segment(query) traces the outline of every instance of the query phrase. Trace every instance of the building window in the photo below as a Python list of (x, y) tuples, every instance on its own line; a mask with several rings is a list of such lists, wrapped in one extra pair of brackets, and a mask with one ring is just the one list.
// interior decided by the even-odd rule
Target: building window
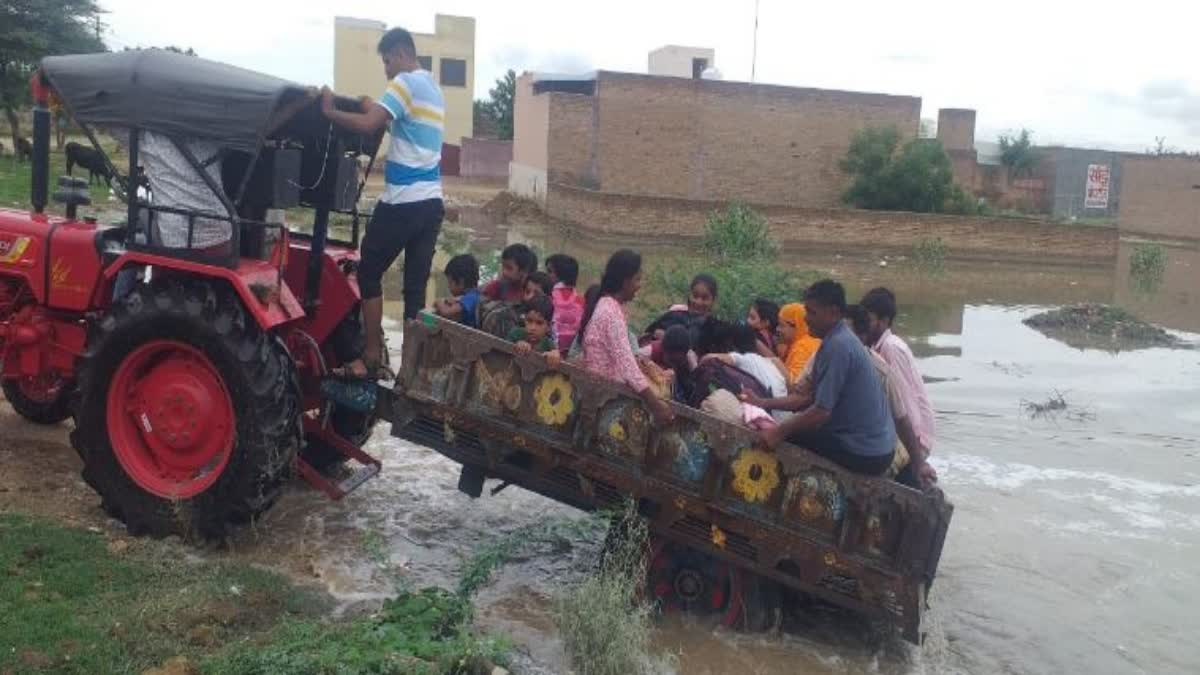
[(692, 75), (693, 79), (699, 79), (702, 77), (703, 73), (708, 67), (708, 58), (692, 58)]
[(432, 72), (432, 56), (418, 56), (418, 59), (421, 69)]
[(449, 86), (466, 87), (466, 61), (462, 59), (440, 58), (440, 84), (443, 86)]

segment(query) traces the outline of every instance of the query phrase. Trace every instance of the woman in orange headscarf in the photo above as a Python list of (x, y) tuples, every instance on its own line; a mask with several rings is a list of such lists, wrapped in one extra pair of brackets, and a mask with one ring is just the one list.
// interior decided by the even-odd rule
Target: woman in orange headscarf
[(821, 341), (810, 335), (805, 320), (806, 314), (804, 304), (793, 303), (781, 307), (777, 332), (781, 350), (785, 350), (780, 355), (786, 366), (789, 384), (795, 384), (804, 370), (806, 365), (820, 347)]

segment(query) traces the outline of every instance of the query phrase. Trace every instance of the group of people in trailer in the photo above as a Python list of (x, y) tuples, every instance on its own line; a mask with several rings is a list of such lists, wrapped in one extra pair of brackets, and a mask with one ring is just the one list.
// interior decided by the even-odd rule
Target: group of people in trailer
[(642, 287), (642, 258), (635, 250), (618, 250), (609, 258), (599, 283), (578, 293), (579, 262), (565, 254), (551, 255), (540, 270), (537, 255), (526, 245), (514, 244), (502, 250), (499, 275), (480, 287), (478, 259), (468, 253), (451, 258), (444, 271), (450, 296), (435, 302), (435, 313), (511, 341), (518, 353), (542, 355), (554, 367), (566, 359), (594, 373), (629, 386), (639, 394), (660, 424), (674, 420), (669, 400), (757, 430), (770, 449), (785, 441), (807, 448), (857, 473), (889, 477), (921, 489), (937, 481), (936, 472), (927, 460), (934, 441), (934, 414), (911, 349), (892, 329), (897, 312), (895, 295), (887, 288), (872, 288), (855, 305), (848, 304), (843, 286), (830, 278), (812, 284), (799, 299), (781, 306), (768, 298), (755, 299), (738, 322), (721, 321), (713, 313), (721, 300), (718, 282), (709, 274), (696, 275), (685, 300), (670, 307), (641, 333), (632, 332), (626, 309)]

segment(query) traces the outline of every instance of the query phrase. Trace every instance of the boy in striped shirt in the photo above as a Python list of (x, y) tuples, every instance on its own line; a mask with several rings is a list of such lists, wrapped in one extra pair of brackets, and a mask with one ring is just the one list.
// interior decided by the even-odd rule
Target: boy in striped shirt
[(423, 308), (432, 261), (444, 213), (440, 169), (444, 124), (444, 97), (430, 72), (421, 69), (411, 34), (399, 27), (385, 32), (377, 47), (390, 83), (377, 102), (364, 97), (361, 113), (335, 110), (333, 93), (325, 87), (322, 104), (323, 113), (335, 124), (358, 133), (373, 134), (386, 127), (391, 134), (384, 174), (386, 187), (374, 209), (363, 240), (358, 275), (367, 345), (362, 360), (349, 365), (349, 375), (374, 379), (390, 378), (392, 374), (382, 367), (382, 277), (400, 253), (404, 252), (404, 319), (414, 319)]

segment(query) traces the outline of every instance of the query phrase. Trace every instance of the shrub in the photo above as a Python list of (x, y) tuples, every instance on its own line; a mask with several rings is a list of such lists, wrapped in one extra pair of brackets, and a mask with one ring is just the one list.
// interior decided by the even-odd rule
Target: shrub
[(914, 244), (913, 258), (917, 266), (925, 270), (933, 272), (939, 272), (943, 270), (947, 253), (947, 248), (941, 237), (935, 238), (923, 238)]
[(778, 252), (778, 246), (770, 237), (767, 220), (743, 202), (735, 201), (729, 204), (724, 212), (714, 212), (709, 215), (706, 224), (703, 248), (708, 255), (720, 262), (750, 258), (775, 258)]
[(1161, 244), (1147, 243), (1142, 243), (1135, 246), (1130, 257), (1130, 281), (1136, 290), (1148, 292), (1156, 291), (1161, 284), (1165, 274), (1167, 255), (1165, 248)]
[(653, 607), (643, 597), (642, 589), (646, 578), (648, 531), (645, 523), (637, 514), (631, 503), (614, 524), (598, 572), (563, 594), (555, 602), (555, 613), (566, 651), (576, 671), (581, 675), (648, 675), (661, 671), (661, 666), (651, 653), (650, 639), (653, 626)]
[(900, 134), (895, 127), (863, 129), (853, 138), (846, 156), (841, 163), (842, 170), (852, 177), (852, 184), (843, 195), (843, 201), (858, 208), (926, 212), (945, 212), (948, 200), (953, 206), (963, 207), (964, 199), (956, 194), (950, 160), (939, 141), (927, 139), (914, 139), (900, 146)]
[(767, 222), (761, 215), (745, 204), (734, 202), (723, 212), (714, 212), (709, 218), (701, 248), (705, 254), (702, 258), (678, 259), (652, 268), (647, 272), (644, 292), (639, 297), (638, 306), (643, 315), (656, 315), (662, 308), (688, 297), (691, 281), (700, 272), (710, 273), (718, 282), (719, 296), (714, 312), (718, 318), (730, 321), (743, 319), (750, 305), (756, 298), (764, 297), (781, 304), (798, 301), (807, 285), (816, 279), (816, 274), (789, 269), (778, 262), (779, 246), (770, 236)]

